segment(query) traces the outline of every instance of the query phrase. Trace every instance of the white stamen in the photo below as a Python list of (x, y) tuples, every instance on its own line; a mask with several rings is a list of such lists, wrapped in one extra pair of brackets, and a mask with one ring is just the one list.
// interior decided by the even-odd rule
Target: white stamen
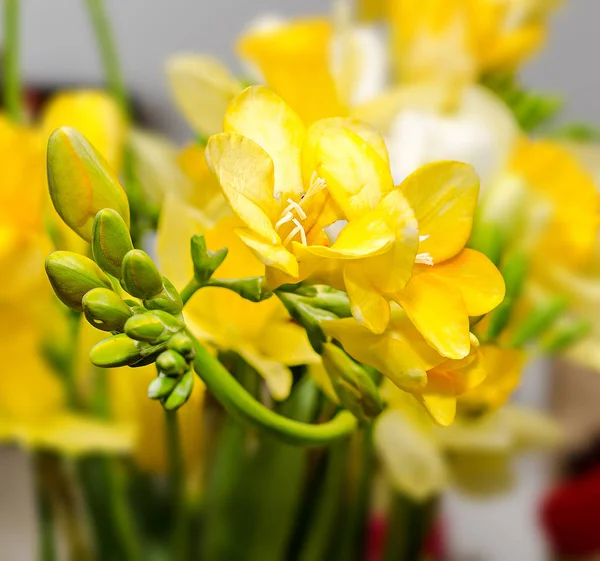
[(311, 178), (310, 185), (308, 190), (304, 196), (304, 198), (308, 198), (312, 196), (326, 187), (327, 185), (325, 181), (322, 177), (318, 176), (316, 171), (313, 171)]
[(300, 222), (296, 219), (293, 219), (292, 222), (296, 225), (296, 229), (300, 229), (299, 230), (301, 237), (301, 241), (303, 245), (307, 245), (307, 243), (306, 234), (304, 229)]
[[(275, 228), (279, 228), (282, 225), (293, 220), (293, 216), (291, 212), (287, 212), (287, 213), (283, 215), (281, 219), (275, 224)], [(285, 212), (289, 209), (285, 209), (284, 212)]]
[(296, 226), (288, 235), (283, 242), (283, 245), (287, 245), (295, 236), (298, 232), (302, 230), (301, 226)]
[(415, 263), (427, 265), (429, 266), (433, 266), (434, 264), (432, 256), (428, 253), (421, 253), (417, 254), (415, 259)]
[(430, 234), (425, 235), (419, 236), (419, 242), (422, 242), (427, 240), (430, 236)]
[(291, 199), (288, 198), (287, 201), (289, 204), (286, 210), (293, 208), (295, 209), (301, 219), (304, 220), (308, 217), (307, 216), (300, 205)]

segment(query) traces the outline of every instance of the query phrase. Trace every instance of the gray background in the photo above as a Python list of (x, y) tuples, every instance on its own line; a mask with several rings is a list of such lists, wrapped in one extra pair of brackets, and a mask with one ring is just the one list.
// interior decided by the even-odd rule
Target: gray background
[[(163, 73), (163, 62), (169, 54), (179, 51), (202, 51), (214, 54), (235, 65), (232, 42), (246, 24), (257, 15), (266, 12), (294, 15), (325, 12), (329, 3), (323, 0), (168, 0), (113, 0), (108, 2), (129, 85), (147, 120), (182, 141), (188, 134), (187, 127), (170, 105)], [(452, 522), (449, 538), (455, 558), (461, 560), (510, 561), (517, 560), (540, 561), (546, 558), (543, 543), (535, 522), (536, 503), (544, 487), (539, 461), (522, 462), (520, 484), (514, 492), (491, 503), (484, 503), (450, 494), (445, 507), (448, 520)], [(524, 70), (524, 79), (530, 85), (564, 95), (567, 101), (564, 119), (600, 123), (600, 78), (596, 65), (600, 42), (597, 26), (600, 16), (600, 0), (570, 0), (553, 21), (548, 48)], [(35, 85), (96, 84), (101, 83), (101, 73), (82, 0), (23, 0), (23, 64), (26, 80)], [(35, 559), (33, 501), (25, 456), (13, 449), (0, 452), (0, 559), (10, 561), (31, 561)], [(525, 401), (543, 402), (547, 369), (540, 365), (531, 373), (521, 394)]]

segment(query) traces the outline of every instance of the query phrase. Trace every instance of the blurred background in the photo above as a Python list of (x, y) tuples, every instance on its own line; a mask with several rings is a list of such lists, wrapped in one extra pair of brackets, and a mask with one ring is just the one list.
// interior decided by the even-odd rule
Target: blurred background
[[(322, 13), (325, 2), (318, 0), (222, 0), (216, 2), (189, 0), (150, 2), (144, 0), (112, 1), (108, 4), (129, 87), (143, 122), (177, 140), (188, 139), (190, 131), (169, 98), (163, 67), (164, 61), (173, 52), (206, 52), (217, 56), (235, 68), (235, 58), (232, 49), (233, 41), (257, 14), (270, 13), (292, 16)], [(448, 492), (444, 511), (451, 520), (448, 538), (453, 558), (468, 561), (544, 560), (548, 557), (537, 523), (538, 503), (552, 469), (552, 459), (521, 459), (518, 484), (510, 493), (488, 502), (473, 500)], [(600, 19), (600, 2), (596, 0), (572, 0), (552, 19), (548, 46), (525, 67), (522, 74), (526, 85), (564, 96), (566, 103), (561, 119), (568, 121), (585, 121), (592, 125), (600, 125), (600, 75), (595, 64), (600, 45), (597, 23)], [(28, 0), (23, 2), (22, 61), (26, 85), (44, 90), (67, 86), (96, 85), (102, 83), (98, 57), (82, 2), (71, 0)], [(0, 452), (0, 495), (3, 507), (0, 511), (0, 558), (9, 561), (27, 561), (35, 558), (35, 544), (31, 537), (35, 530), (34, 501), (24, 453), (4, 448)], [(516, 401), (553, 409), (572, 420), (567, 398), (576, 399), (600, 393), (600, 381), (594, 374), (536, 362), (525, 377)], [(586, 409), (586, 430), (594, 431), (600, 416), (594, 409)], [(581, 430), (576, 423), (571, 430)]]

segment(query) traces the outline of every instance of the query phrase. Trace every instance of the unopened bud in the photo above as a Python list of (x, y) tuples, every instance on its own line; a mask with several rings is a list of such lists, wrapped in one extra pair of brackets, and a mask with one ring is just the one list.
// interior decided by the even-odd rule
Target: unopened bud
[(253, 302), (259, 302), (270, 297), (272, 294), (266, 287), (264, 283), (264, 277), (258, 276), (256, 277), (252, 277), (237, 279), (212, 279), (209, 283), (210, 286), (225, 288), (234, 292), (235, 292), (243, 298)]
[(47, 275), (54, 290), (59, 299), (67, 306), (78, 311), (83, 311), (82, 300), (86, 293), (95, 288), (111, 288), (110, 280), (100, 268), (91, 259), (75, 253), (66, 251), (55, 251), (46, 258), (45, 266)]
[(143, 299), (151, 298), (161, 292), (163, 287), (162, 282), (162, 278), (153, 260), (148, 254), (141, 250), (133, 249), (126, 254), (122, 262), (121, 270), (122, 276), (121, 283), (124, 289), (130, 294), (135, 297)]
[(93, 364), (100, 367), (109, 368), (130, 365), (138, 361), (144, 357), (142, 349), (141, 343), (130, 338), (125, 334), (118, 334), (105, 339), (94, 346), (90, 352), (90, 359)]
[(188, 368), (188, 364), (184, 357), (176, 351), (170, 349), (161, 353), (156, 360), (156, 366), (158, 370), (168, 376), (181, 376)]
[(173, 315), (179, 315), (183, 308), (183, 303), (180, 294), (166, 277), (162, 277), (162, 281), (163, 287), (160, 293), (149, 299), (144, 300), (144, 304), (148, 310), (161, 310)]
[(347, 355), (344, 350), (331, 343), (324, 343), (321, 356), (324, 366), (332, 382), (334, 388), (342, 404), (361, 421), (365, 422), (378, 416), (383, 411), (383, 406), (377, 386), (367, 372)]
[(188, 370), (179, 380), (167, 399), (164, 403), (164, 408), (169, 411), (173, 411), (178, 409), (186, 403), (192, 393), (194, 385), (194, 374), (193, 370)]
[(104, 208), (114, 209), (123, 219), (129, 225), (129, 205), (127, 197), (116, 176), (100, 153), (75, 129), (68, 127), (61, 127), (53, 132), (48, 141), (47, 154), (48, 178), (50, 193), (55, 208), (65, 223), (82, 238), (89, 242), (92, 238), (92, 227), (96, 214)]
[(170, 338), (167, 344), (168, 348), (173, 350), (177, 352), (184, 357), (188, 361), (192, 360), (195, 356), (195, 351), (192, 339), (184, 332), (179, 332)]
[(125, 324), (133, 313), (127, 304), (114, 291), (104, 288), (95, 288), (85, 294), (82, 300), (83, 310), (86, 318), (90, 324), (99, 329), (105, 331), (117, 331), (122, 332)]
[(129, 230), (124, 220), (115, 210), (109, 209), (103, 209), (97, 214), (93, 223), (93, 227), (91, 247), (94, 259), (101, 268), (108, 273), (118, 278), (121, 278), (121, 265), (125, 256), (133, 247)]
[(184, 328), (184, 324), (173, 316), (165, 312), (158, 310), (154, 310), (146, 313), (134, 315), (128, 319), (124, 327), (125, 333), (133, 339), (156, 344), (162, 342), (167, 341), (171, 336)]
[(151, 381), (148, 387), (148, 397), (151, 399), (162, 399), (170, 395), (177, 384), (178, 380), (177, 378), (168, 377), (163, 375), (160, 375)]
[(203, 284), (207, 283), (215, 271), (222, 263), (228, 252), (227, 248), (223, 248), (216, 251), (207, 250), (206, 241), (203, 235), (194, 235), (191, 240), (191, 255), (194, 268), (194, 275), (197, 281)]

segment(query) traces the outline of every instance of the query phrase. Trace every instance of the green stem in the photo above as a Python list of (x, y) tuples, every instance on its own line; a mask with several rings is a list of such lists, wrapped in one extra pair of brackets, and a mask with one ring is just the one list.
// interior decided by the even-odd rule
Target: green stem
[(438, 502), (436, 498), (421, 503), (415, 502), (407, 497), (397, 494), (393, 499), (388, 527), (383, 561), (419, 561), (423, 558), (424, 546), (436, 514)]
[(127, 120), (131, 120), (130, 103), (116, 46), (113, 33), (111, 29), (110, 24), (105, 5), (103, 0), (86, 0), (91, 21), (96, 37), (97, 42), (105, 75), (109, 89), (122, 110)]
[(346, 411), (341, 412), (328, 422), (316, 425), (296, 421), (282, 416), (266, 407), (254, 399), (225, 368), (222, 364), (203, 347), (192, 335), (188, 333), (193, 340), (196, 352), (196, 356), (194, 360), (194, 369), (210, 391), (229, 413), (250, 424), (263, 429), (284, 440), (294, 444), (312, 446), (327, 445), (337, 440), (348, 437), (356, 430), (357, 420), (352, 414)]
[(196, 280), (196, 278), (192, 278), (180, 293), (184, 306), (195, 293), (198, 290), (204, 286), (203, 284)]
[(36, 482), (37, 508), (38, 521), (39, 561), (54, 561), (57, 559), (55, 538), (54, 533), (54, 520), (51, 497), (45, 481), (46, 476), (44, 472), (42, 456), (37, 453), (34, 457), (35, 478)]
[(19, 31), (19, 0), (4, 0), (4, 74), (3, 78), (4, 82), (4, 103), (6, 111), (12, 120), (16, 122), (21, 122), (23, 118), (21, 78), (19, 62), (20, 56)]
[(180, 435), (177, 418), (177, 411), (165, 411), (166, 433), (170, 476), (171, 498), (173, 507), (172, 516), (172, 539), (170, 553), (172, 561), (185, 561), (187, 554), (187, 516), (185, 498), (185, 490), (184, 467)]

